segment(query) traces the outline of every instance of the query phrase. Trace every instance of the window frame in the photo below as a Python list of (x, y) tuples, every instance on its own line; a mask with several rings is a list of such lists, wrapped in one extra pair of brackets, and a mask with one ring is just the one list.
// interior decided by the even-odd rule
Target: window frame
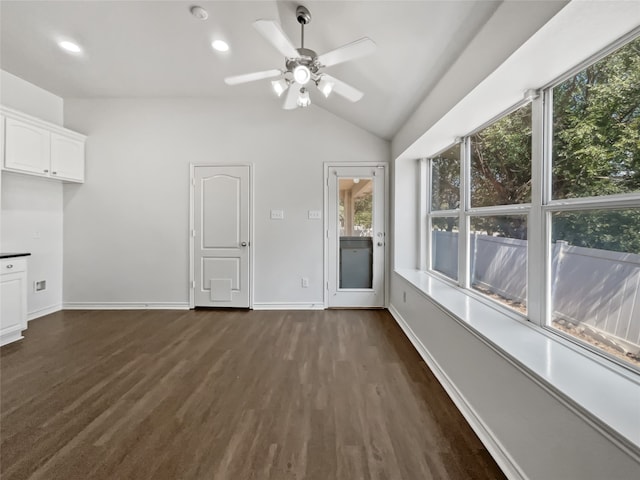
[[(448, 145), (433, 155), (420, 161), (422, 183), (420, 203), (425, 212), (420, 226), (424, 234), (420, 243), (425, 250), (420, 259), (420, 269), (436, 276), (463, 289), (469, 294), (519, 321), (528, 321), (527, 316), (508, 306), (491, 298), (472, 288), (471, 274), (470, 229), (471, 218), (504, 215), (523, 215), (527, 217), (527, 231), (530, 229), (530, 216), (532, 203), (471, 207), (470, 189), (471, 185), (471, 137), (476, 134), (532, 102), (537, 94), (528, 90), (523, 99), (481, 125), (463, 137), (456, 138), (455, 142)], [(460, 147), (460, 200), (458, 209), (444, 210), (432, 210), (431, 197), (433, 161), (447, 150), (454, 148), (458, 143)], [(433, 249), (432, 242), (432, 219), (437, 218), (449, 218), (458, 216), (458, 280), (453, 279), (433, 269), (432, 260)], [(529, 292), (529, 268), (527, 267), (527, 292)], [(534, 142), (532, 129), (532, 166), (534, 162), (533, 147)], [(527, 309), (530, 302), (529, 293), (527, 293)], [(527, 264), (531, 261), (528, 247)], [(532, 126), (534, 120), (532, 107)]]
[[(420, 242), (423, 252), (420, 259), (420, 269), (428, 271), (443, 280), (455, 285), (459, 284), (460, 276), (460, 258), (458, 258), (458, 280), (454, 279), (434, 269), (432, 263), (433, 255), (432, 234), (433, 230), (432, 225), (433, 218), (458, 218), (459, 245), (459, 252), (462, 236), (462, 232), (461, 213), (464, 204), (462, 195), (463, 187), (462, 167), (464, 162), (463, 158), (464, 150), (462, 146), (462, 139), (456, 139), (453, 143), (449, 144), (431, 157), (420, 160), (421, 164), (421, 199), (420, 204), (426, 213), (422, 216), (421, 229), (425, 232), (422, 238), (427, 240)], [(440, 210), (433, 210), (432, 201), (432, 185), (434, 160), (438, 158), (445, 152), (456, 147), (457, 144), (460, 149), (459, 161), (461, 170), (460, 175), (460, 191), (459, 206), (457, 209)]]
[[(593, 354), (606, 366), (639, 375), (640, 368), (616, 357), (601, 349), (552, 326), (552, 313), (553, 299), (551, 293), (552, 279), (552, 215), (557, 212), (605, 210), (628, 208), (640, 208), (640, 192), (554, 200), (552, 195), (553, 173), (552, 145), (553, 139), (553, 88), (616, 51), (628, 43), (640, 37), (640, 29), (635, 29), (537, 90), (527, 90), (521, 100), (466, 134), (428, 158), (420, 159), (420, 218), (421, 248), (419, 269), (463, 290), (468, 295), (500, 311), (513, 319), (542, 329), (544, 333), (566, 341), (580, 352)], [(471, 137), (524, 106), (531, 102), (531, 202), (526, 204), (471, 207), (470, 191), (471, 183)], [(523, 314), (473, 289), (471, 285), (470, 244), (470, 218), (493, 215), (527, 215), (527, 315)], [(431, 198), (431, 188), (433, 161), (456, 144), (460, 144), (460, 209), (432, 211)], [(458, 277), (457, 281), (432, 268), (432, 219), (458, 216)]]
[(543, 137), (541, 142), (543, 150), (542, 166), (543, 170), (541, 190), (542, 196), (540, 205), (541, 229), (544, 236), (544, 254), (542, 258), (544, 269), (542, 280), (543, 289), (539, 297), (543, 307), (536, 317), (529, 319), (546, 331), (558, 336), (603, 358), (635, 373), (640, 375), (640, 367), (624, 362), (613, 355), (559, 329), (553, 327), (553, 299), (551, 290), (553, 282), (552, 227), (552, 217), (554, 213), (567, 212), (589, 212), (597, 210), (612, 210), (628, 208), (640, 209), (640, 192), (558, 199), (553, 199), (553, 157), (552, 153), (553, 139), (553, 91), (555, 87), (611, 54), (630, 42), (640, 38), (640, 32), (636, 31), (623, 37), (544, 87), (542, 91), (543, 107)]

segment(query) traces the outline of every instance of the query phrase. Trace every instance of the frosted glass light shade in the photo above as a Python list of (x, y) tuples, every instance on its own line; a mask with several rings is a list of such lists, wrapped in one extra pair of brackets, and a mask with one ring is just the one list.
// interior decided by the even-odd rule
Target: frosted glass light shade
[(309, 68), (304, 65), (299, 65), (293, 69), (293, 76), (296, 83), (303, 85), (307, 84), (311, 78), (311, 73)]
[(302, 90), (301, 88), (300, 94), (297, 100), (297, 105), (304, 108), (305, 107), (309, 106), (311, 102), (310, 99), (309, 94), (307, 90), (303, 88)]

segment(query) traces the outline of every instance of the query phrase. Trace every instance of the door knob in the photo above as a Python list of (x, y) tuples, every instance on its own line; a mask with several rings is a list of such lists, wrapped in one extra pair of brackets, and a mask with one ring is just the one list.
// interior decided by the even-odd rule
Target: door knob
[(377, 242), (378, 247), (379, 246), (383, 246), (383, 242)]
[(241, 246), (244, 247), (248, 246), (247, 245), (247, 242), (241, 242)]

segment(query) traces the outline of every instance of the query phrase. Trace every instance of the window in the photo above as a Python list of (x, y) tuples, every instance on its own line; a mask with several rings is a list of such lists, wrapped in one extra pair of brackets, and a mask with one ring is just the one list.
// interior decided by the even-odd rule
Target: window
[(630, 364), (640, 367), (640, 52), (640, 38), (636, 38), (613, 53), (571, 76), (548, 91), (547, 98), (552, 98), (552, 172), (551, 199), (545, 207), (551, 226), (551, 314), (546, 323), (550, 327)]
[[(466, 138), (460, 145), (452, 146), (430, 160), (430, 188), (428, 216), (429, 244), (429, 269), (456, 281), (463, 287), (469, 287), (481, 294), (526, 315), (527, 293), (527, 215), (531, 198), (531, 104), (527, 103)], [(461, 189), (461, 180), (465, 175), (468, 171), (467, 189)], [(461, 209), (460, 204), (471, 204)]]
[(531, 105), (528, 104), (494, 123), (477, 133), (471, 136), (471, 207), (482, 207), (500, 205), (511, 205), (529, 203), (531, 199)]
[(640, 191), (640, 36), (615, 52), (567, 79), (552, 89), (553, 105), (553, 199), (599, 196)]
[(430, 206), (429, 213), (431, 237), (431, 250), (430, 261), (431, 269), (440, 273), (453, 280), (458, 280), (458, 247), (459, 225), (460, 191), (460, 158), (461, 146), (457, 144), (448, 148), (435, 158), (431, 159)]
[[(640, 36), (587, 66), (516, 105), (496, 120), (463, 138), (461, 145), (454, 145), (430, 160), (427, 172), (427, 268), (490, 300), (505, 306), (529, 320), (626, 366), (640, 368)], [(536, 265), (531, 273), (528, 265)]]
[(460, 204), (460, 145), (455, 145), (450, 147), (437, 157), (432, 159), (431, 206), (431, 211), (450, 210), (455, 210), (459, 208)]
[[(513, 208), (519, 209), (531, 201), (531, 104), (528, 103), (496, 121), (469, 137), (467, 144), (470, 148), (470, 184), (468, 196), (470, 200), (470, 229), (469, 233), (470, 285), (473, 289), (526, 315), (527, 291), (527, 215), (513, 215)], [(529, 209), (525, 208), (521, 210), (526, 213)], [(478, 213), (473, 210), (481, 207)]]
[(493, 216), (472, 217), (470, 223), (470, 247), (471, 285), (473, 289), (526, 315), (527, 277), (527, 242), (526, 237), (527, 219), (525, 215)]

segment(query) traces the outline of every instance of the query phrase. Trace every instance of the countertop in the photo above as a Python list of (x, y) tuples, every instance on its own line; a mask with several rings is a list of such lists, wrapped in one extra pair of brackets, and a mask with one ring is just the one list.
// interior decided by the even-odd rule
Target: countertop
[(30, 253), (4, 253), (0, 252), (0, 259), (11, 258), (18, 257), (29, 256), (32, 254)]

